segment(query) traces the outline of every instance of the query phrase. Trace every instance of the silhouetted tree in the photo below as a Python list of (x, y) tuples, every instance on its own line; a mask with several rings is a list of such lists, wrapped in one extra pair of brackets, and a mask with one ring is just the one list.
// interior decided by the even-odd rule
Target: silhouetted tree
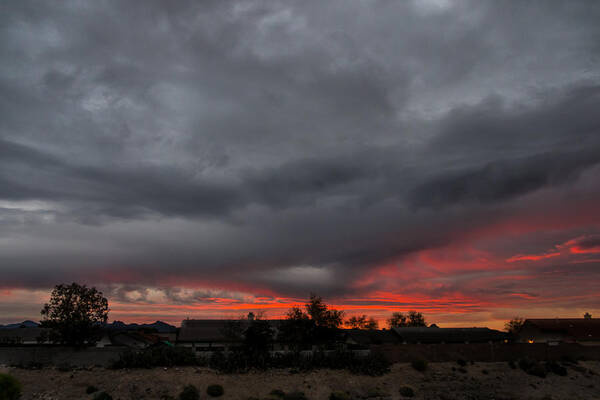
[(374, 318), (370, 317), (370, 318), (365, 315), (355, 316), (349, 318), (346, 322), (347, 326), (352, 329), (356, 329), (373, 330), (378, 328), (378, 323)]
[(510, 333), (515, 334), (519, 332), (525, 322), (523, 318), (517, 316), (505, 323), (505, 330)]
[(309, 302), (305, 306), (306, 311), (310, 318), (314, 322), (317, 327), (334, 328), (339, 328), (343, 323), (343, 318), (344, 312), (333, 309), (328, 309), (327, 305), (323, 301), (321, 297), (314, 294), (311, 294)]
[(230, 319), (226, 321), (220, 331), (225, 336), (234, 342), (241, 342), (246, 350), (255, 351), (261, 351), (268, 347), (272, 343), (274, 331), (268, 322), (264, 317), (263, 311), (258, 313), (250, 312), (246, 315), (240, 315), (239, 317)]
[(309, 318), (308, 314), (304, 313), (302, 309), (298, 307), (291, 307), (286, 314), (286, 318), (280, 323), (278, 338), (281, 341), (288, 344), (293, 350), (298, 351), (310, 343), (314, 334), (315, 326), (314, 322)]
[(269, 350), (273, 341), (274, 331), (269, 322), (266, 320), (259, 318), (255, 318), (250, 320), (248, 328), (244, 331), (244, 348), (249, 352), (254, 354), (265, 353)]
[(312, 293), (309, 300), (304, 306), (305, 311), (298, 307), (293, 307), (289, 309), (286, 315), (286, 319), (281, 323), (279, 330), (279, 339), (292, 347), (293, 349), (298, 350), (310, 344), (325, 344), (333, 341), (337, 337), (338, 329), (343, 324), (343, 311), (328, 308), (322, 298)]
[(588, 312), (587, 311), (584, 315), (584, 319), (592, 319), (592, 315)]
[(50, 302), (45, 304), (41, 312), (43, 319), (39, 326), (50, 329), (46, 338), (52, 342), (76, 346), (94, 343), (102, 325), (106, 323), (108, 318), (108, 301), (95, 287), (90, 288), (76, 283), (69, 285), (62, 284), (55, 286), (51, 295)]
[(414, 311), (409, 311), (407, 315), (400, 312), (394, 312), (390, 318), (387, 320), (389, 328), (398, 327), (426, 327), (426, 321), (422, 313)]
[(235, 319), (226, 320), (223, 326), (220, 330), (221, 333), (230, 340), (234, 342), (242, 342), (244, 338), (245, 318), (241, 317)]

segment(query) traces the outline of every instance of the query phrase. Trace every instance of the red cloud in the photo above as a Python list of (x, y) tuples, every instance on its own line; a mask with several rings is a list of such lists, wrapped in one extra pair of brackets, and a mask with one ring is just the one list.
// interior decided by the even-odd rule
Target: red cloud
[(513, 263), (511, 262), (522, 261), (537, 261), (554, 257), (560, 256), (562, 254), (559, 252), (551, 252), (553, 253), (533, 254), (526, 255), (520, 254), (516, 255), (507, 259), (506, 258), (506, 262)]

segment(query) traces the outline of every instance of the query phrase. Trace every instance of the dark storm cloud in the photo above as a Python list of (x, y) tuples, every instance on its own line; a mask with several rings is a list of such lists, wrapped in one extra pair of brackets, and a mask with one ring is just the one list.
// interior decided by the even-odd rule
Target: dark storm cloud
[[(138, 168), (74, 165), (29, 147), (5, 140), (0, 141), (0, 154), (4, 172), (20, 168), (33, 177), (38, 170), (47, 175), (42, 182), (23, 182), (19, 175), (9, 174), (3, 177), (5, 198), (55, 200), (87, 202), (95, 212), (120, 217), (150, 212), (166, 215), (199, 215), (224, 217), (234, 209), (254, 204), (278, 208), (294, 205), (313, 205), (317, 199), (335, 195), (353, 196), (362, 200), (374, 197), (372, 191), (376, 192), (379, 201), (389, 198), (404, 201), (403, 193), (410, 193), (407, 200), (412, 207), (441, 206), (473, 201), (485, 203), (505, 200), (544, 187), (576, 180), (580, 172), (600, 161), (600, 138), (595, 133), (600, 123), (595, 115), (600, 106), (600, 90), (586, 86), (585, 92), (580, 88), (568, 91), (543, 109), (514, 110), (514, 115), (503, 109), (502, 105), (479, 105), (459, 111), (462, 117), (450, 116), (449, 131), (444, 131), (422, 150), (423, 154), (439, 160), (470, 152), (480, 155), (488, 151), (497, 152), (502, 143), (507, 147), (499, 155), (497, 160), (449, 172), (425, 166), (410, 169), (394, 157), (402, 153), (401, 149), (363, 149), (350, 154), (325, 157), (311, 157), (292, 161), (272, 167), (240, 172), (235, 181), (228, 183), (210, 182), (194, 176), (191, 172), (171, 167), (140, 164)], [(544, 133), (530, 149), (519, 147), (522, 137), (535, 136), (540, 132)], [(491, 145), (479, 136), (496, 139), (502, 135), (509, 137)], [(574, 102), (572, 92), (583, 92), (584, 99)], [(546, 153), (548, 142), (561, 149)], [(551, 124), (557, 113), (561, 114), (561, 120)], [(585, 121), (565, 124), (562, 120)], [(397, 192), (398, 183), (403, 185), (401, 192)]]
[(429, 206), (443, 207), (458, 203), (478, 202), (482, 203), (503, 201), (548, 186), (558, 185), (575, 181), (581, 171), (600, 162), (600, 145), (574, 152), (563, 153), (559, 152), (533, 155), (526, 158), (496, 161), (484, 165), (475, 169), (453, 173), (448, 173), (418, 186), (412, 196), (411, 200), (414, 207)]
[(598, 68), (600, 7), (594, 2), (521, 3), (433, 2), (305, 2), (292, 4), (269, 2), (68, 2), (59, 4), (4, 1), (0, 9), (0, 225), (7, 242), (0, 242), (0, 269), (9, 275), (3, 285), (45, 285), (72, 276), (113, 283), (143, 280), (156, 283), (178, 276), (226, 287), (230, 282), (299, 294), (314, 286), (327, 293), (342, 294), (371, 267), (422, 250), (447, 244), (526, 205), (524, 197), (549, 189), (554, 199), (571, 194), (581, 177), (600, 163), (600, 74)]

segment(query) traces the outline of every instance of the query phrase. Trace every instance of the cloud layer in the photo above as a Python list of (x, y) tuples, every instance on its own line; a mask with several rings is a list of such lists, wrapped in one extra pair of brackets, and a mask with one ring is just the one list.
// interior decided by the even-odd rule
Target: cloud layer
[[(527, 308), (538, 315), (564, 308), (564, 314), (600, 309), (600, 299), (590, 283), (599, 279), (600, 189), (600, 7), (596, 2), (505, 3), (458, 1), (284, 3), (256, 1), (164, 2), (66, 2), (59, 4), (8, 1), (0, 5), (0, 256), (4, 305), (18, 303), (18, 290), (43, 291), (60, 282), (76, 280), (103, 287), (129, 316), (161, 315), (161, 309), (195, 307), (213, 316), (243, 307), (284, 307), (315, 290), (343, 307), (380, 314), (413, 306), (434, 313), (472, 313), (464, 321), (490, 321)], [(4, 320), (28, 314), (5, 305)]]

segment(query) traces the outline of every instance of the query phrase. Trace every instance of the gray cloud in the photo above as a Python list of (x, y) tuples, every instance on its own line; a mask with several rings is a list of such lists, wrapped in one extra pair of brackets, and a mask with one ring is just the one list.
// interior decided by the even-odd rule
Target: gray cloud
[[(42, 286), (71, 278), (109, 283), (183, 281), (183, 277), (221, 287), (235, 284), (301, 295), (312, 285), (325, 293), (343, 295), (352, 291), (352, 284), (376, 265), (461, 240), (464, 235), (514, 215), (554, 203), (556, 215), (563, 215), (561, 199), (599, 198), (598, 190), (581, 179), (600, 163), (599, 7), (595, 2), (563, 3), (505, 3), (456, 1), (445, 6), (430, 2), (305, 2), (294, 4), (263, 2), (69, 2), (57, 4), (8, 1), (0, 5), (0, 169), (0, 229), (0, 268), (5, 286)], [(315, 278), (297, 279), (297, 271), (312, 271)], [(539, 201), (541, 190), (549, 196)], [(535, 247), (530, 242), (514, 246)], [(167, 294), (177, 300), (177, 290)]]

